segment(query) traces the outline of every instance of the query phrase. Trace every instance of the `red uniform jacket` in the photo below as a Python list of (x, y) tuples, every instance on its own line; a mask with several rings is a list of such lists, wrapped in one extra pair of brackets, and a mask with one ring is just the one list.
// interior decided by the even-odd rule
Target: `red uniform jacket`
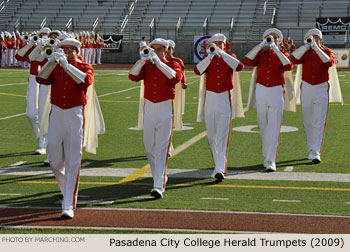
[[(267, 87), (271, 87), (280, 85), (284, 85), (284, 71), (289, 71), (294, 68), (292, 63), (285, 66), (283, 66), (280, 60), (276, 54), (271, 48), (266, 50), (260, 50), (254, 60), (252, 60), (246, 57), (245, 60), (245, 64), (251, 66), (257, 66), (257, 78), (256, 82), (263, 85)], [(290, 57), (286, 51), (282, 53), (288, 58)]]
[(312, 85), (316, 85), (325, 82), (329, 81), (328, 69), (335, 64), (334, 54), (331, 49), (326, 47), (322, 49), (330, 58), (330, 62), (324, 64), (315, 51), (311, 48), (306, 52), (300, 60), (293, 57), (291, 59), (293, 63), (298, 64), (302, 64), (302, 79)]
[(176, 73), (176, 77), (169, 79), (156, 65), (151, 63), (152, 62), (147, 61), (140, 72), (137, 76), (129, 74), (129, 79), (137, 82), (144, 79), (144, 85), (145, 89), (144, 94), (144, 98), (154, 103), (161, 102), (170, 99), (174, 99), (175, 93), (175, 85), (181, 80), (182, 76), (181, 69), (178, 63), (175, 62), (163, 61), (166, 65), (173, 69)]
[(183, 62), (180, 58), (174, 57), (171, 58), (167, 61), (173, 61), (177, 62), (180, 66), (182, 73), (182, 77), (180, 81), (182, 83), (186, 83), (185, 74), (185, 67)]
[[(228, 90), (232, 89), (234, 87), (233, 82), (233, 71), (231, 67), (226, 64), (222, 57), (214, 56), (210, 64), (206, 70), (206, 90), (213, 91), (211, 92), (221, 93)], [(243, 70), (244, 66), (240, 61), (236, 69), (237, 72)], [(198, 75), (201, 75), (196, 66), (193, 71)], [(237, 58), (235, 54), (228, 53), (235, 58)]]
[(14, 49), (15, 49), (15, 42), (13, 41), (7, 41), (7, 47), (9, 50)]
[(63, 109), (67, 109), (86, 104), (86, 92), (89, 85), (93, 84), (94, 80), (93, 69), (90, 65), (79, 61), (76, 61), (71, 64), (80, 70), (85, 73), (85, 78), (84, 82), (79, 84), (74, 81), (64, 70), (61, 66), (57, 65), (48, 78), (44, 79), (36, 77), (38, 83), (47, 85), (51, 85), (51, 104), (55, 105)]

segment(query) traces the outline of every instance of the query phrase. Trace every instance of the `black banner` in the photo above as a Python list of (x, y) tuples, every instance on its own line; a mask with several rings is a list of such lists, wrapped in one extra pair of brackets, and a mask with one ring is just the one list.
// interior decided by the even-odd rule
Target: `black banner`
[(350, 21), (350, 17), (337, 17), (335, 18), (316, 18), (316, 27), (321, 30), (322, 34), (325, 35), (336, 35), (345, 34), (349, 28)]
[(102, 49), (105, 51), (108, 50), (111, 52), (122, 52), (122, 46), (123, 36), (121, 35), (103, 35), (104, 45)]

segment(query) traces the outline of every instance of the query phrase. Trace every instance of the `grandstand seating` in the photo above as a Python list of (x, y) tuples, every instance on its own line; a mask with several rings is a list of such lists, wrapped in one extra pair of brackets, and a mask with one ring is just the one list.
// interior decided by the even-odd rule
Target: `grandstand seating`
[[(224, 0), (178, 0), (174, 1), (164, 0), (44, 0), (0, 0), (0, 30), (11, 30), (18, 29), (24, 31), (30, 31), (39, 29), (42, 22), (46, 16), (47, 25), (54, 29), (64, 29), (69, 19), (74, 17), (73, 30), (91, 30), (95, 19), (100, 20), (95, 30), (104, 33), (115, 33), (124, 35), (125, 40), (133, 41), (139, 40), (141, 36), (166, 36), (173, 39), (192, 40), (194, 35), (201, 35), (207, 33), (221, 32), (227, 35), (232, 41), (259, 41), (264, 30), (270, 27), (276, 27), (282, 30), (285, 35), (294, 37), (301, 40), (305, 30), (315, 26), (315, 19), (318, 17), (349, 16), (350, 0), (319, 1), (307, 0), (239, 0), (234, 1)], [(156, 30), (151, 32), (150, 23), (154, 18)], [(180, 17), (180, 24), (179, 30), (175, 29)], [(20, 18), (20, 26), (15, 27), (16, 22)], [(206, 19), (207, 25), (203, 26)]]

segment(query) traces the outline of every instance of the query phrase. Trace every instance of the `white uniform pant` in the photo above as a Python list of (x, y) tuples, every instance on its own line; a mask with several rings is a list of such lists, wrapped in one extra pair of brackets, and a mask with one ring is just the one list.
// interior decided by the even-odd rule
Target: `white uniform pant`
[(86, 63), (85, 58), (85, 48), (81, 48), (80, 51), (80, 53), (85, 63)]
[(13, 50), (13, 56), (12, 54), (13, 60), (13, 64), (14, 66), (18, 66), (19, 64), (16, 58), (15, 57), (15, 56), (17, 52), (17, 50)]
[(46, 99), (50, 89), (50, 87), (45, 85), (39, 85), (36, 81), (36, 76), (29, 74), (29, 80), (27, 92), (27, 97), (26, 114), (29, 121), (32, 127), (34, 136), (37, 140), (39, 137), (39, 147), (46, 148), (47, 146), (47, 135), (41, 136), (40, 138), (40, 130), (39, 125), (40, 119)]
[(232, 108), (231, 103), (230, 92), (228, 91), (220, 93), (210, 92), (212, 91), (206, 91), (205, 104), (204, 111), (206, 131), (209, 144), (215, 166), (214, 173), (213, 171), (212, 176), (219, 172), (225, 173), (226, 175), (227, 169), (227, 158), (229, 141), (231, 129), (231, 124)]
[(16, 50), (12, 49), (9, 49), (7, 53), (7, 59), (8, 57), (7, 62), (8, 62), (7, 65), (9, 66), (13, 66), (14, 64), (13, 60), (14, 56), (14, 51)]
[(92, 48), (91, 61), (91, 65), (95, 65), (96, 63), (96, 48)]
[(52, 109), (50, 117), (48, 133), (49, 144), (48, 145), (48, 150), (50, 154), (50, 165), (57, 180), (60, 189), (63, 196), (62, 209), (75, 209), (77, 199), (81, 160), (82, 158), (82, 148), (84, 132), (84, 110), (83, 106), (79, 106), (68, 109), (62, 109), (52, 104)]
[(152, 175), (154, 183), (154, 188), (165, 188), (166, 172), (168, 158), (170, 145), (172, 136), (173, 126), (173, 104), (172, 100), (168, 100), (161, 102), (157, 103), (153, 103), (146, 99), (145, 101), (144, 114), (144, 125), (143, 136), (144, 144), (146, 151), (147, 157), (150, 164)]
[(280, 134), (280, 130), (282, 122), (282, 118), (284, 105), (284, 88), (281, 86), (270, 87), (266, 87), (262, 85), (257, 83), (256, 88), (256, 96), (257, 118), (260, 133), (262, 144), (262, 151), (264, 158), (264, 162), (269, 161), (276, 162), (279, 143)]
[(101, 64), (101, 50), (102, 52), (101, 48), (97, 48), (97, 64)]
[(304, 129), (306, 135), (307, 147), (309, 152), (312, 150), (319, 154), (321, 153), (322, 145), (324, 137), (327, 116), (328, 112), (329, 96), (328, 92), (329, 88), (329, 84), (326, 82), (316, 85), (312, 85), (302, 80), (301, 95), (301, 100), (302, 110)]

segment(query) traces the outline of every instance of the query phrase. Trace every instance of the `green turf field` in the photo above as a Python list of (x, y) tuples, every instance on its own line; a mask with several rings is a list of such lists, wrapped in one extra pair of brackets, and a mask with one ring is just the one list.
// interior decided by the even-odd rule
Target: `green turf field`
[[(213, 183), (213, 179), (180, 179), (169, 179), (164, 199), (156, 201), (136, 197), (148, 195), (153, 183), (150, 178), (139, 178), (130, 183), (117, 184), (123, 177), (82, 177), (79, 189), (81, 195), (89, 195), (90, 199), (114, 202), (105, 207), (223, 210), (319, 214), (350, 215), (350, 184), (346, 182), (253, 180), (235, 179), (226, 180), (220, 184)], [(148, 163), (143, 145), (142, 132), (128, 129), (137, 125), (139, 90), (139, 84), (128, 80), (128, 70), (96, 70), (95, 75), (95, 86), (104, 116), (106, 127), (106, 134), (99, 136), (99, 145), (96, 155), (84, 153), (82, 162), (90, 162), (84, 169), (95, 168), (142, 168)], [(294, 169), (289, 173), (302, 172), (341, 174), (350, 174), (350, 136), (349, 132), (350, 118), (350, 71), (338, 72), (345, 105), (330, 104), (326, 134), (322, 154), (322, 163), (314, 166), (308, 159), (300, 105), (297, 106), (297, 112), (284, 112), (282, 125), (297, 127), (298, 131), (281, 134), (277, 165), (277, 172), (284, 173), (287, 166)], [(25, 115), (26, 97), (28, 70), (10, 69), (0, 69), (0, 142), (0, 167), (11, 169), (10, 165), (21, 161), (25, 162), (19, 167), (43, 167), (44, 156), (32, 155), (38, 144), (33, 137), (30, 125)], [(58, 199), (58, 188), (53, 176), (9, 176), (0, 174), (0, 194), (22, 194), (18, 196), (0, 195), (0, 206), (31, 206), (60, 207), (55, 203)], [(229, 148), (228, 167), (229, 172), (237, 171), (250, 173), (264, 171), (259, 134), (232, 131)], [(183, 123), (195, 129), (173, 133), (173, 144), (175, 148), (206, 130), (203, 123), (196, 123), (199, 77), (187, 70), (186, 77), (189, 85), (186, 94), (186, 103)], [(169, 159), (168, 169), (213, 169), (213, 164), (206, 136), (180, 153)], [(233, 119), (232, 128), (249, 125), (257, 125), (256, 112), (253, 110), (245, 113), (245, 118)], [(244, 104), (246, 103), (251, 71), (240, 72)], [(202, 198), (224, 198), (228, 200), (206, 200)], [(274, 200), (291, 200), (289, 202)]]
[[(142, 132), (127, 129), (137, 125), (139, 88), (115, 94), (113, 93), (134, 87), (138, 87), (138, 83), (129, 81), (127, 75), (128, 71), (98, 70), (95, 74), (95, 83), (97, 95), (111, 94), (99, 98), (106, 125), (106, 133), (99, 137), (99, 147), (96, 156), (85, 152), (82, 160), (90, 162), (92, 167), (137, 168), (144, 166), (147, 162), (142, 140)], [(297, 106), (297, 113), (285, 112), (283, 116), (283, 125), (296, 127), (300, 130), (289, 133), (282, 133), (277, 163), (278, 171), (282, 170), (289, 165), (294, 165), (294, 171), (301, 172), (307, 171), (341, 173), (349, 173), (350, 158), (348, 154), (350, 138), (348, 131), (350, 120), (349, 114), (350, 110), (349, 103), (342, 106), (338, 104), (330, 104), (325, 141), (323, 146), (322, 163), (318, 165), (310, 165), (307, 159), (307, 152), (301, 117), (301, 107)], [(40, 166), (42, 162), (42, 156), (31, 155), (37, 146), (37, 141), (33, 138), (31, 129), (26, 117), (22, 115), (17, 117), (0, 121), (1, 139), (0, 166), (6, 166), (25, 159), (27, 166)], [(0, 70), (0, 118), (25, 113), (27, 70)], [(230, 142), (228, 164), (229, 169), (239, 169), (248, 170), (261, 169), (262, 159), (260, 138), (259, 134), (232, 131)], [(194, 128), (194, 130), (174, 132), (173, 143), (175, 148), (205, 130), (204, 123), (196, 123), (197, 102), (199, 78), (189, 70), (186, 74), (189, 87), (186, 93), (186, 103), (183, 121)], [(204, 138), (169, 161), (169, 168), (186, 169), (194, 169), (211, 168), (213, 165), (207, 140)], [(257, 125), (255, 109), (245, 113), (246, 117), (233, 120), (232, 127), (248, 125)], [(350, 92), (350, 72), (340, 72), (339, 76), (345, 103), (349, 100)], [(251, 72), (245, 71), (240, 73), (242, 85), (243, 101), (246, 102)]]

